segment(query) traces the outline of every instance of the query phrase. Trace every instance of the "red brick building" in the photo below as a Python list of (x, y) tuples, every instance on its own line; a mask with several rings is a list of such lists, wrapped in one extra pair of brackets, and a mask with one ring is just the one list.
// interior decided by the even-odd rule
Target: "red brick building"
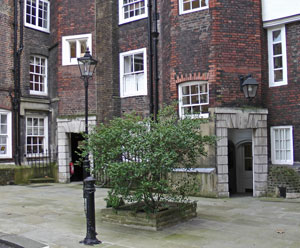
[[(27, 124), (29, 118), (48, 118), (48, 146), (57, 147), (60, 182), (81, 179), (80, 170), (77, 166), (77, 175), (70, 178), (69, 162), (77, 160), (76, 149), (82, 138), (80, 132), (84, 131), (84, 89), (77, 65), (77, 58), (82, 56), (87, 46), (98, 62), (96, 73), (89, 86), (89, 124), (94, 125), (133, 110), (145, 116), (154, 112), (165, 104), (178, 100), (178, 114), (182, 117), (204, 118), (213, 117), (203, 132), (216, 135), (218, 139), (215, 149), (210, 149), (208, 158), (195, 165), (199, 174), (207, 181), (212, 182), (198, 188), (201, 195), (228, 196), (232, 193), (242, 193), (253, 192), (253, 197), (276, 191), (278, 187), (285, 188), (290, 197), (300, 194), (300, 188), (292, 187), (284, 181), (278, 180), (268, 173), (275, 167), (297, 169), (300, 164), (300, 112), (299, 103), (300, 91), (298, 86), (299, 58), (300, 13), (296, 7), (300, 4), (294, 0), (283, 8), (280, 0), (274, 0), (271, 5), (265, 0), (241, 0), (233, 2), (226, 0), (152, 0), (149, 8), (149, 0), (120, 1), (85, 1), (84, 10), (80, 0), (38, 0), (49, 8), (50, 28), (44, 27), (48, 22), (33, 24), (32, 0), (26, 0), (24, 12), (24, 48), (21, 61), (22, 78), (21, 82), (20, 129), (19, 147), (21, 155), (30, 149)], [(46, 57), (48, 64), (48, 85), (49, 93), (40, 95), (27, 89), (30, 85), (40, 83), (30, 79), (27, 65), (33, 56), (35, 62)], [(251, 100), (246, 98), (240, 87), (240, 76), (250, 75), (259, 83), (255, 98)], [(4, 22), (13, 19), (13, 0), (8, 7), (0, 7), (1, 19), (11, 17)], [(1, 99), (9, 94), (1, 90)], [(12, 110), (10, 104), (2, 109)], [(5, 46), (12, 45), (3, 40)], [(39, 117), (31, 114), (39, 114), (45, 117)], [(7, 71), (6, 76), (14, 77)], [(10, 28), (10, 38), (14, 36)]]

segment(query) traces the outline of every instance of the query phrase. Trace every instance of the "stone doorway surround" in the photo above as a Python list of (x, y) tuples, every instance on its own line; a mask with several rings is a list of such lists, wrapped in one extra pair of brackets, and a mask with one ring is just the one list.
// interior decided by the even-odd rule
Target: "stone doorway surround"
[[(66, 183), (70, 182), (70, 177), (69, 164), (71, 157), (71, 147), (69, 133), (80, 133), (85, 131), (85, 117), (76, 117), (74, 118), (57, 118), (57, 126), (58, 148), (58, 162), (59, 178), (59, 182)], [(92, 127), (96, 125), (96, 116), (88, 116), (88, 124)]]
[(214, 109), (216, 128), (217, 143), (216, 152), (216, 160), (218, 180), (218, 185), (217, 183), (219, 197), (229, 197), (229, 186), (228, 163), (228, 129), (252, 129), (253, 155), (253, 196), (257, 197), (265, 195), (267, 191), (268, 160), (267, 147), (267, 118), (268, 110), (260, 108), (226, 108), (218, 107)]

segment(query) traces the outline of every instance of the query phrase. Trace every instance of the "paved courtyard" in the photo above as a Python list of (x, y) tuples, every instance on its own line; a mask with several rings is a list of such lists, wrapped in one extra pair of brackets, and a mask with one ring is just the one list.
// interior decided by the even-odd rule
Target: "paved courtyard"
[[(93, 247), (122, 248), (191, 248), (195, 247), (208, 248), (248, 248), (252, 247), (267, 248), (300, 248), (300, 200), (271, 199), (267, 198), (237, 197), (226, 199), (195, 198), (198, 202), (198, 217), (192, 220), (158, 232), (141, 230), (108, 224), (99, 223), (99, 210), (105, 206), (106, 189), (97, 188), (96, 195), (96, 222), (98, 237), (103, 243)], [(50, 248), (68, 248), (87, 247), (78, 242), (85, 237), (86, 229), (85, 219), (83, 210), (82, 185), (78, 184), (48, 184), (44, 185), (10, 186), (0, 186), (0, 236), (12, 234), (47, 244)]]

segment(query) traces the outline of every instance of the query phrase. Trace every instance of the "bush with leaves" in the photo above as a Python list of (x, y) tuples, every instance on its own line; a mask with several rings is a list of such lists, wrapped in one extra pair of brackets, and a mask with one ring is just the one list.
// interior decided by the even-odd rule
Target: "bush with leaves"
[(142, 118), (134, 113), (127, 115), (123, 118), (115, 118), (107, 124), (101, 124), (88, 136), (88, 141), (83, 148), (83, 157), (88, 151), (93, 157), (95, 171), (105, 171), (110, 179), (110, 184), (112, 187), (106, 200), (112, 207), (117, 208), (122, 201), (141, 204), (147, 212), (156, 212), (165, 203), (169, 201), (176, 202), (186, 200), (186, 192), (191, 186), (191, 181), (177, 185), (172, 185), (167, 175), (175, 169), (179, 167), (190, 168), (194, 166), (198, 157), (206, 155), (205, 146), (214, 144), (215, 138), (211, 136), (205, 136), (201, 134), (201, 124), (208, 121), (201, 119), (179, 119), (173, 106), (169, 106), (160, 111), (156, 122), (149, 118)]

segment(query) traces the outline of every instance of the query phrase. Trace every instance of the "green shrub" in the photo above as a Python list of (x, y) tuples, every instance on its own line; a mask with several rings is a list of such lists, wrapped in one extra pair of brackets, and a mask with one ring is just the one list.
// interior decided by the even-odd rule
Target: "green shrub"
[(83, 147), (83, 158), (88, 151), (93, 156), (94, 164), (94, 169), (100, 171), (105, 171), (108, 175), (112, 187), (106, 200), (112, 207), (117, 207), (123, 200), (130, 203), (143, 203), (146, 211), (151, 212), (158, 211), (162, 204), (169, 201), (182, 201), (186, 200), (186, 191), (191, 189), (193, 181), (189, 181), (174, 185), (168, 180), (167, 175), (175, 168), (181, 167), (190, 168), (195, 165), (197, 157), (206, 155), (205, 146), (214, 144), (215, 137), (201, 135), (201, 124), (208, 121), (201, 119), (179, 119), (176, 112), (173, 107), (170, 106), (165, 108), (159, 113), (157, 122), (149, 118), (142, 118), (134, 113), (127, 115), (123, 118), (115, 118), (107, 124), (101, 124), (89, 135), (88, 141)]

